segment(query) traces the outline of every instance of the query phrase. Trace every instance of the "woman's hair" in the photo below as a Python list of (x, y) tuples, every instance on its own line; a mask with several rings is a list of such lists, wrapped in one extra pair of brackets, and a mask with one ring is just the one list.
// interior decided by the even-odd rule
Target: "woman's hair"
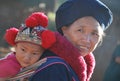
[(102, 44), (103, 40), (103, 39), (106, 35), (103, 29), (101, 28), (103, 27), (99, 27), (100, 35), (100, 40), (98, 46), (100, 46)]

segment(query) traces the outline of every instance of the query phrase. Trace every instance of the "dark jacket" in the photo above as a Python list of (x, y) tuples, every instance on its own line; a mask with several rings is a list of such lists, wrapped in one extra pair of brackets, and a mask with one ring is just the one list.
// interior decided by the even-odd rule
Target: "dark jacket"
[[(79, 81), (76, 75), (69, 65), (62, 59), (52, 52), (48, 50), (46, 51), (45, 51), (40, 59), (46, 58), (47, 57), (52, 59), (48, 59), (46, 63), (44, 63), (36, 70), (35, 74), (31, 77), (29, 81), (73, 81), (74, 78), (76, 80), (74, 81)], [(56, 58), (53, 58), (54, 57)]]

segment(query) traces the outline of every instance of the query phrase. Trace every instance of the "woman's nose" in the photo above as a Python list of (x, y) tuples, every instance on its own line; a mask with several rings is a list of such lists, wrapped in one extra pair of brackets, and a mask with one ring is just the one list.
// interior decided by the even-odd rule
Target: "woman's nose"
[(91, 38), (89, 34), (84, 34), (83, 36), (83, 40), (87, 42), (90, 42)]

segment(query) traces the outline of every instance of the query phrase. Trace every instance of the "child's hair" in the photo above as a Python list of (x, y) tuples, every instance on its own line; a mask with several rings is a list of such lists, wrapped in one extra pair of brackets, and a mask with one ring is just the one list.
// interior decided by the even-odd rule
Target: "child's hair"
[(33, 43), (39, 45), (43, 46), (41, 47), (48, 49), (46, 48), (52, 47), (50, 46), (56, 42), (56, 39), (54, 33), (51, 31), (46, 29), (46, 28), (48, 24), (48, 18), (44, 13), (40, 12), (36, 12), (32, 13), (27, 19), (26, 17), (25, 23), (26, 24), (24, 24), (18, 29), (14, 27), (13, 27), (9, 29), (8, 28), (5, 34), (5, 39), (10, 45), (14, 46), (17, 42), (22, 42), (20, 41), (24, 42), (28, 42)]

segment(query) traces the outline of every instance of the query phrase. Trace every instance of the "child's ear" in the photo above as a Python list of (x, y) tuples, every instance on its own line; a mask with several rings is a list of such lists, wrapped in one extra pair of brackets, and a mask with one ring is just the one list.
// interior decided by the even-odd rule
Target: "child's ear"
[(12, 51), (16, 51), (17, 47), (17, 43), (16, 46), (15, 44)]

